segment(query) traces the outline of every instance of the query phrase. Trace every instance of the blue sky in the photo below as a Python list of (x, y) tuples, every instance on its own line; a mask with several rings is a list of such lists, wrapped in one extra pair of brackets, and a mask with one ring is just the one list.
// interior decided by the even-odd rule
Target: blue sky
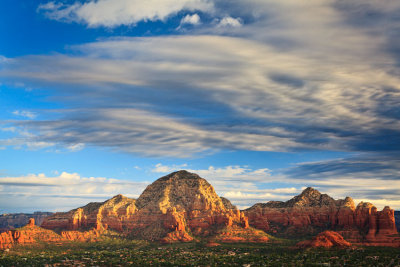
[(229, 0), (156, 0), (18, 1), (4, 0), (0, 12), (0, 191), (0, 212), (13, 212), (43, 210), (66, 210), (94, 201), (101, 201), (120, 193), (136, 198), (148, 183), (174, 170), (187, 169), (196, 172), (211, 182), (219, 193), (241, 207), (271, 200), (286, 200), (299, 193), (304, 187), (313, 186), (337, 199), (350, 195), (358, 201), (370, 201), (380, 208), (389, 205), (400, 210), (400, 80), (400, 4), (392, 1), (309, 1)]

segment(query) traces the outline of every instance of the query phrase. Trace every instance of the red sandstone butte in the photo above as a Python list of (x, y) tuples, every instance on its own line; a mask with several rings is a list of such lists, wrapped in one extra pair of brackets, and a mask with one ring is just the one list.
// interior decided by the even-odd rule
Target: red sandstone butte
[(320, 247), (329, 248), (333, 247), (344, 248), (349, 247), (352, 245), (350, 243), (345, 240), (344, 239), (339, 233), (332, 231), (325, 231), (321, 233), (320, 233), (316, 236), (310, 240), (302, 241), (298, 243), (297, 243), (296, 247), (301, 248), (315, 248)]

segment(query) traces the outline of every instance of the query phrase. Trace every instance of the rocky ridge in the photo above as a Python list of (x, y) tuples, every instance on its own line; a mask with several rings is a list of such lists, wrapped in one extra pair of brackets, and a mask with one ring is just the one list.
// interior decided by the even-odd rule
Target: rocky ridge
[(289, 235), (304, 235), (315, 234), (325, 230), (332, 230), (336, 231), (349, 241), (360, 244), (369, 245), (400, 246), (400, 239), (395, 224), (394, 211), (387, 206), (381, 211), (377, 211), (376, 207), (370, 203), (362, 202), (356, 207), (352, 198), (346, 197), (343, 201), (342, 199), (336, 200), (325, 194), (321, 194), (319, 191), (309, 187), (299, 195), (285, 202), (274, 201), (266, 203), (259, 203), (244, 211), (245, 215), (248, 216), (250, 225), (270, 233)]

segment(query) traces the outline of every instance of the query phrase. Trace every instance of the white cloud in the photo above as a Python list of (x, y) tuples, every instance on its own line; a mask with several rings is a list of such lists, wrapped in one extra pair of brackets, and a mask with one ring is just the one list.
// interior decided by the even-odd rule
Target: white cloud
[(227, 16), (229, 17), (225, 17), (220, 20), (217, 26), (220, 27), (238, 27), (242, 26), (242, 23), (240, 18), (234, 18)]
[(12, 112), (14, 115), (24, 117), (31, 119), (33, 119), (37, 117), (37, 114), (33, 112), (24, 110), (16, 110)]
[(199, 15), (197, 14), (195, 14), (191, 15), (189, 14), (182, 18), (180, 24), (181, 26), (185, 24), (197, 25), (201, 24), (201, 20)]
[(129, 197), (137, 198), (145, 188), (148, 182), (136, 182), (99, 177), (83, 177), (76, 173), (61, 172), (61, 175), (51, 176), (47, 176), (44, 174), (32, 174), (24, 176), (14, 177), (0, 177), (1, 194), (0, 195), (0, 211), (3, 210), (13, 211), (30, 209), (30, 211), (42, 210), (55, 211), (65, 211), (86, 204), (90, 201), (103, 201), (117, 194), (123, 194)]
[(94, 0), (82, 3), (78, 1), (71, 5), (54, 2), (40, 5), (38, 11), (43, 13), (51, 19), (71, 22), (72, 21), (85, 23), (90, 27), (96, 27), (100, 26), (111, 27), (115, 27), (121, 25), (130, 25), (135, 24), (140, 21), (154, 21), (159, 20), (164, 21), (170, 16), (184, 10), (191, 11), (196, 11), (211, 12), (213, 9), (213, 4), (211, 0), (149, 0), (145, 1), (137, 0), (105, 0), (93, 1)]

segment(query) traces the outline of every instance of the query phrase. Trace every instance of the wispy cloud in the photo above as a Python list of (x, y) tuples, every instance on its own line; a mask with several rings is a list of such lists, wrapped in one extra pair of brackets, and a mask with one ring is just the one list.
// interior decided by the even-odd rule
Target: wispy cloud
[(287, 138), (248, 132), (241, 132), (239, 128), (237, 132), (230, 132), (236, 128), (223, 126), (216, 128), (205, 129), (199, 126), (190, 124), (180, 119), (173, 118), (157, 113), (128, 108), (104, 108), (102, 109), (86, 109), (82, 117), (82, 111), (69, 113), (67, 118), (55, 121), (40, 121), (18, 122), (21, 128), (38, 133), (33, 136), (29, 135), (13, 140), (16, 142), (7, 142), (3, 140), (4, 145), (11, 145), (16, 144), (20, 146), (27, 142), (45, 142), (49, 144), (64, 144), (68, 149), (84, 147), (76, 144), (90, 144), (98, 146), (110, 147), (122, 151), (151, 156), (161, 156), (190, 157), (198, 153), (208, 153), (227, 148), (263, 150), (275, 150), (284, 143), (288, 144), (293, 141)]
[[(399, 102), (386, 100), (400, 98), (399, 76), (394, 75), (395, 63), (389, 56), (383, 55), (379, 60), (384, 66), (377, 67), (375, 60), (363, 59), (354, 62), (351, 55), (345, 61), (342, 53), (334, 62), (331, 55), (314, 58), (296, 52), (278, 52), (270, 45), (241, 38), (210, 36), (181, 36), (180, 37), (130, 38), (103, 41), (75, 47), (86, 55), (78, 57), (65, 55), (24, 57), (13, 60), (0, 75), (9, 79), (50, 87), (57, 92), (67, 93), (79, 103), (86, 96), (96, 100), (85, 111), (93, 122), (87, 123), (86, 119), (72, 116), (67, 111), (64, 118), (58, 121), (28, 122), (26, 126), (48, 131), (39, 136), (45, 141), (65, 142), (98, 144), (133, 152), (156, 151), (161, 155), (188, 155), (213, 149), (242, 149), (262, 151), (284, 151), (298, 149), (322, 149), (356, 151), (399, 150), (399, 120), (388, 112), (382, 112), (383, 105), (387, 109), (398, 109)], [(108, 140), (111, 132), (122, 137), (118, 142)], [(61, 138), (71, 129), (77, 131), (75, 137)], [(125, 127), (131, 127), (138, 135), (129, 134)], [(153, 127), (159, 135), (153, 138)], [(80, 90), (69, 89), (72, 84)], [(198, 114), (194, 121), (190, 114)], [(102, 123), (107, 127), (98, 127)], [(88, 132), (97, 133), (89, 136)]]

